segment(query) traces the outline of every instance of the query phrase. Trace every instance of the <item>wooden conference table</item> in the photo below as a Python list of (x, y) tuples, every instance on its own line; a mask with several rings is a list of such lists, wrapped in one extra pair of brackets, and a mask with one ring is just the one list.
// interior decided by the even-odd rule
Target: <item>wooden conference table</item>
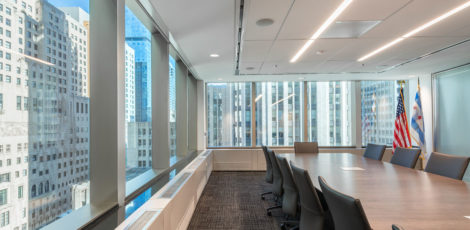
[[(391, 224), (398, 224), (407, 230), (422, 229), (470, 229), (470, 184), (460, 181), (421, 171), (407, 168), (380, 161), (365, 158), (358, 155), (347, 153), (322, 153), (318, 154), (277, 154), (284, 157), (299, 167), (308, 170), (314, 186), (320, 189), (317, 176), (323, 176), (330, 185), (337, 190), (361, 200), (364, 210), (373, 229), (391, 229)], [(358, 167), (364, 170), (354, 170), (354, 168), (342, 168), (344, 167)]]

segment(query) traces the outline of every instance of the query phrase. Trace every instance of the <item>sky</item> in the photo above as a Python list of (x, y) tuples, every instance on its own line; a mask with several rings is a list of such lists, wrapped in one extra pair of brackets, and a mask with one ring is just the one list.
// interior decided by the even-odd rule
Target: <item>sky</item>
[(77, 6), (81, 8), (88, 13), (89, 13), (89, 0), (48, 0), (51, 4), (57, 7), (73, 7)]

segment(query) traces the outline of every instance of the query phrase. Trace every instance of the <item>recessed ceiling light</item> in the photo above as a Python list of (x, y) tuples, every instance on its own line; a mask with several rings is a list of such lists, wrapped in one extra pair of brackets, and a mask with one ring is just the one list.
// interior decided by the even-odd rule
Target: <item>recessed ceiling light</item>
[(470, 6), (470, 1), (469, 1), (465, 3), (432, 20), (407, 33), (401, 36), (379, 48), (360, 58), (357, 61), (361, 62), (394, 45), (404, 40), (405, 39), (410, 37), (443, 20), (453, 15)]
[(319, 50), (315, 52), (317, 53), (315, 54), (319, 55), (323, 55), (325, 51), (323, 50)]
[(217, 78), (217, 80), (221, 81), (223, 79), (221, 78)]
[(254, 70), (256, 68), (254, 67), (246, 67), (246, 70)]
[(210, 54), (210, 57), (215, 58), (219, 57), (221, 55), (217, 54), (213, 53), (215, 54)]
[(300, 77), (297, 79), (301, 80), (304, 80), (304, 77)]
[(273, 24), (274, 22), (274, 20), (269, 18), (264, 18), (260, 19), (256, 21), (256, 25), (263, 27), (269, 26)]
[(350, 4), (353, 0), (344, 0), (340, 5), (330, 16), (321, 26), (311, 37), (296, 54), (290, 61), (292, 63), (297, 61), (300, 57), (311, 45), (328, 27)]

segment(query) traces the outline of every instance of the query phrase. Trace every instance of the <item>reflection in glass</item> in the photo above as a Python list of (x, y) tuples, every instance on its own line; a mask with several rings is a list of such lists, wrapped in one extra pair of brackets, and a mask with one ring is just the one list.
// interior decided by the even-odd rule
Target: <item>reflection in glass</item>
[(221, 146), (251, 146), (251, 89), (251, 83), (209, 83), (206, 88), (207, 96), (207, 128), (208, 146), (212, 147)]
[[(396, 107), (398, 102), (398, 98), (400, 86), (396, 81), (361, 81), (361, 109), (362, 131), (362, 145), (364, 146), (369, 143), (382, 144), (391, 146), (393, 142), (394, 124), (396, 113)], [(404, 92), (407, 92), (407, 84), (404, 84), (405, 88)], [(405, 104), (407, 104), (407, 98), (405, 94)]]
[(125, 11), (125, 37), (126, 41), (125, 52), (125, 86), (126, 148), (126, 180), (130, 180), (146, 171), (152, 167), (152, 121), (151, 112), (152, 112), (151, 101), (151, 35), (147, 28), (143, 25), (130, 9), (126, 6)]
[(172, 165), (177, 162), (176, 161), (176, 69), (175, 71), (176, 64), (175, 59), (171, 56), (169, 56), (169, 116), (170, 138), (170, 165)]
[(295, 141), (303, 141), (303, 103), (304, 99), (303, 92), (303, 82), (261, 82), (256, 84), (256, 116), (256, 145), (281, 146), (286, 146), (293, 145)]
[(307, 110), (308, 137), (308, 141), (317, 141), (320, 146), (351, 146), (352, 142), (351, 115), (352, 99), (351, 94), (353, 93), (352, 89), (351, 82), (341, 81), (332, 81), (328, 82), (307, 82)]

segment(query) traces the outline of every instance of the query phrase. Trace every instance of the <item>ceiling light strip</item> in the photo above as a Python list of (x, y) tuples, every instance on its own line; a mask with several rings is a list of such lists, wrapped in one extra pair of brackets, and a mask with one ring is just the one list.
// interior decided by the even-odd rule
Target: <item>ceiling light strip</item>
[(256, 102), (260, 100), (263, 96), (264, 95), (260, 94), (256, 97), (255, 102)]
[(281, 102), (287, 100), (292, 97), (296, 95), (294, 94), (292, 94), (290, 95), (285, 98), (279, 100), (273, 103), (271, 106), (273, 106), (280, 103)]
[(290, 61), (292, 63), (297, 61), (300, 57), (313, 43), (328, 27), (350, 4), (353, 0), (344, 0), (341, 4), (330, 16), (321, 26), (311, 37)]
[(5, 51), (6, 52), (11, 52), (11, 53), (31, 60), (37, 62), (47, 65), (52, 66), (54, 66), (54, 64), (43, 60), (32, 56), (27, 55), (23, 53), (17, 52), (6, 48), (0, 47), (0, 49)]
[(357, 60), (359, 62), (363, 61), (390, 47), (416, 34), (437, 23), (457, 13), (470, 6), (470, 1), (467, 2), (434, 19), (405, 34), (389, 43), (381, 47), (362, 57)]

